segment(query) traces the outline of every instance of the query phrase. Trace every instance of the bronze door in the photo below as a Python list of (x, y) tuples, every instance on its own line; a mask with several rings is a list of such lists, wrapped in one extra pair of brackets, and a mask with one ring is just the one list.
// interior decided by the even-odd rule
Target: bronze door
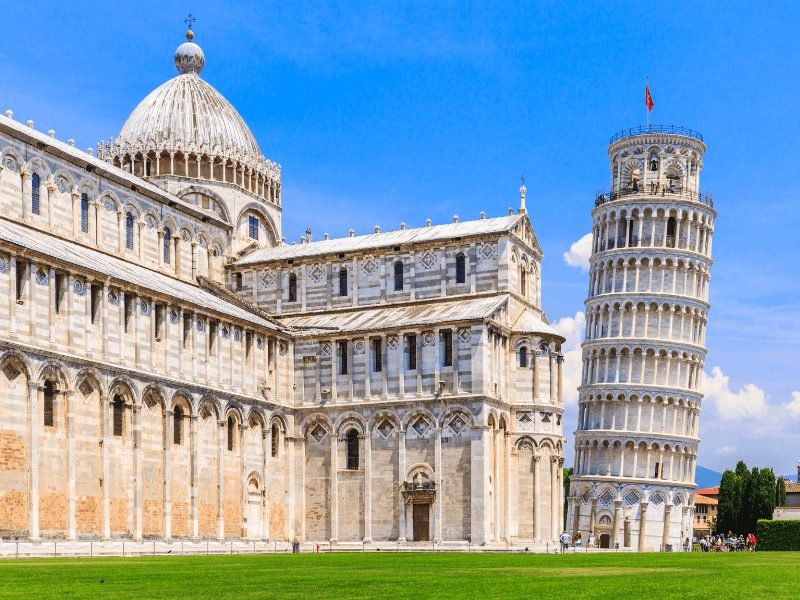
[(418, 503), (413, 505), (413, 537), (414, 541), (429, 541), (429, 523), (430, 505)]

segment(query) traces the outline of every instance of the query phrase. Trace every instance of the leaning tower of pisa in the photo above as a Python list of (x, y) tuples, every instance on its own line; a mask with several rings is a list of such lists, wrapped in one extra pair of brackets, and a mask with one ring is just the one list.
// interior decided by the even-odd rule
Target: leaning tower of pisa
[(574, 539), (580, 534), (585, 544), (590, 531), (594, 531), (601, 546), (645, 550), (681, 549), (683, 539), (691, 537), (693, 514), (692, 499), (699, 435), (698, 422), (702, 396), (698, 388), (706, 351), (705, 342), (714, 212), (711, 197), (700, 193), (700, 175), (705, 147), (701, 134), (684, 128), (654, 126), (623, 131), (613, 136), (609, 147), (611, 188), (597, 195), (593, 215), (593, 238), (583, 351), (583, 369), (567, 525)]

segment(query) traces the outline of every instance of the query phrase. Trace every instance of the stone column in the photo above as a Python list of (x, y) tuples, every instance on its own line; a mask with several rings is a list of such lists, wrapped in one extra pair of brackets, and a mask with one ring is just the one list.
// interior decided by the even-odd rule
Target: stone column
[(239, 426), (238, 446), (240, 462), (240, 509), (241, 513), (240, 532), (240, 537), (244, 542), (251, 538), (248, 507), (248, 485), (245, 456), (246, 433), (249, 428), (249, 424), (243, 421)]
[(73, 400), (74, 392), (70, 391), (61, 392), (62, 403), (65, 409), (66, 422), (67, 448), (67, 478), (68, 488), (67, 511), (67, 541), (73, 541), (77, 539), (76, 526), (76, 498), (75, 457), (75, 435), (74, 412)]
[[(471, 428), (472, 436), (470, 447), (471, 451), (471, 540), (473, 544), (483, 545), (490, 541), (490, 517), (492, 508), (488, 502), (487, 493), (491, 472), (491, 450), (488, 426), (476, 425)], [(442, 465), (437, 457), (437, 479), (441, 480)], [(437, 501), (441, 504), (443, 499), (439, 489)], [(440, 446), (437, 446), (440, 457)], [(437, 528), (440, 526), (437, 518)]]
[(336, 432), (332, 431), (330, 437), (330, 498), (331, 508), (330, 512), (331, 526), (331, 537), (330, 542), (335, 544), (338, 540), (338, 451), (338, 436)]
[(551, 456), (551, 475), (550, 479), (551, 493), (551, 530), (550, 539), (556, 539), (559, 534), (559, 525), (562, 509), (559, 503), (559, 482), (557, 470), (559, 467), (559, 457), (555, 456)]
[(640, 523), (638, 539), (638, 552), (643, 552), (644, 548), (646, 533), (646, 518), (647, 514), (648, 502), (640, 502)]
[(598, 498), (591, 498), (591, 505), (590, 522), (589, 531), (594, 532), (596, 528), (596, 524), (597, 506)]
[(190, 416), (190, 472), (191, 476), (190, 485), (190, 493), (192, 530), (191, 537), (192, 541), (199, 540), (199, 503), (198, 480), (198, 455), (197, 432), (199, 418), (196, 414)]
[(541, 527), (541, 512), (540, 508), (541, 492), (541, 469), (540, 471), (541, 456), (537, 455), (532, 456), (533, 463), (534, 485), (533, 511), (534, 519), (534, 538), (537, 542), (542, 540)]
[(364, 517), (365, 521), (364, 538), (364, 542), (369, 544), (372, 540), (372, 511), (371, 460), (371, 432), (368, 426), (364, 438)]
[(268, 540), (270, 536), (270, 527), (269, 520), (270, 516), (269, 509), (269, 483), (267, 462), (270, 455), (270, 448), (269, 444), (270, 438), (270, 428), (268, 422), (262, 431), (262, 453), (263, 459), (262, 463), (263, 489), (262, 520), (261, 539)]
[(102, 541), (107, 541), (111, 538), (110, 529), (110, 474), (109, 455), (110, 431), (110, 425), (109, 410), (111, 405), (109, 396), (100, 396), (100, 402), (102, 425), (102, 438), (100, 441), (102, 449), (102, 503), (103, 525)]
[(48, 222), (48, 228), (52, 231), (54, 226), (53, 217), (53, 195), (57, 188), (55, 184), (51, 181), (46, 185), (47, 193), (47, 200)]
[(171, 452), (174, 439), (174, 421), (175, 417), (174, 412), (171, 408), (167, 409), (165, 417), (165, 427), (163, 439), (163, 465), (164, 479), (163, 483), (164, 489), (163, 495), (164, 501), (164, 537), (165, 541), (172, 541), (171, 524), (172, 509), (171, 500)]
[(571, 501), (573, 505), (572, 516), (571, 536), (573, 541), (576, 539), (580, 522), (580, 515), (581, 501), (579, 497), (572, 497)]
[[(434, 507), (435, 511), (435, 524), (434, 541), (441, 544), (442, 538), (442, 507), (444, 500), (444, 492), (442, 484), (442, 473), (443, 469), (441, 440), (442, 434), (442, 428), (437, 426), (434, 430), (435, 441), (435, 446), (434, 451), (436, 498)], [(474, 467), (475, 463), (474, 450), (472, 461), (473, 466), (472, 479), (472, 489), (475, 490), (475, 472)], [(472, 519), (473, 539), (474, 540), (476, 520)], [(475, 510), (476, 498), (472, 495), (472, 503), (473, 511)], [(482, 503), (478, 510), (482, 510)], [(438, 339), (436, 342), (438, 349)], [(483, 537), (482, 541), (476, 543), (483, 543)]]
[(133, 404), (132, 408), (133, 426), (134, 473), (134, 540), (138, 542), (142, 541), (142, 519), (143, 515), (142, 498), (142, 453), (141, 442), (142, 438), (141, 433), (141, 410), (142, 406), (139, 404)]
[(668, 503), (665, 503), (665, 510), (663, 528), (661, 547), (661, 551), (666, 551), (666, 547), (669, 542), (669, 538), (671, 521), (671, 517), (672, 505)]
[(38, 453), (39, 431), (39, 404), (40, 398), (43, 394), (43, 388), (40, 387), (38, 382), (28, 382), (28, 431), (29, 465), (29, 532), (31, 541), (38, 542), (40, 538), (39, 533), (39, 464)]
[(622, 521), (622, 500), (615, 500), (614, 503), (615, 506), (614, 515), (613, 527), (610, 547), (613, 549), (616, 548), (619, 541), (619, 537), (620, 529)]
[(398, 543), (406, 543), (406, 512), (405, 501), (402, 493), (402, 489), (405, 478), (405, 449), (406, 429), (398, 429), (398, 471), (399, 481), (398, 488), (399, 502), (398, 525)]
[[(224, 504), (224, 450), (226, 442), (226, 422), (224, 418), (218, 421), (217, 451), (218, 461), (218, 506), (217, 529), (217, 538), (220, 542), (224, 541), (225, 537)], [(219, 346), (217, 352), (219, 356)]]

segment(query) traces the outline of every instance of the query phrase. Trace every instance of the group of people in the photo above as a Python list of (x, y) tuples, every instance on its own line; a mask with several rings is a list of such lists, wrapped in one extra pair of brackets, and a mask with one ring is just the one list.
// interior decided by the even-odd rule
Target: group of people
[(747, 536), (741, 535), (737, 536), (729, 531), (727, 535), (723, 534), (708, 535), (702, 538), (698, 542), (702, 552), (728, 552), (755, 551), (757, 542), (754, 534), (748, 532)]
[[(668, 181), (663, 183), (657, 180), (649, 182), (650, 192), (652, 194), (656, 194), (661, 193), (662, 197), (666, 192), (675, 193), (675, 187), (674, 180), (670, 179)], [(640, 192), (638, 180), (633, 180), (631, 186), (631, 190), (634, 194)]]
[(592, 548), (599, 547), (599, 537), (595, 535), (594, 531), (589, 531), (588, 538), (584, 544), (581, 532), (578, 531), (573, 545), (572, 537), (565, 529), (559, 537), (561, 553), (565, 553), (571, 544), (578, 548), (587, 547)]

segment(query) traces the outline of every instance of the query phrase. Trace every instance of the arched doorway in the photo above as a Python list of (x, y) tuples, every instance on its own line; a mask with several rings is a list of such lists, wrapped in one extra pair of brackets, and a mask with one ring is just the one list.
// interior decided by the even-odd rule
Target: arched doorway
[(258, 481), (255, 477), (251, 477), (248, 483), (247, 532), (248, 539), (253, 540), (262, 539), (262, 505), (263, 497), (260, 485)]
[(611, 538), (610, 534), (606, 533), (604, 533), (600, 535), (600, 548), (610, 549), (610, 542)]

